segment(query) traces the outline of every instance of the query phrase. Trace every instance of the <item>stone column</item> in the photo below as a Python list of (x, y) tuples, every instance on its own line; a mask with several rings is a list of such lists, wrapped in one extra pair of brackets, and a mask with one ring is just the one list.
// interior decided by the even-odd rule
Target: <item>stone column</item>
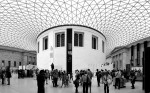
[(134, 46), (134, 66), (137, 66), (137, 46)]
[(140, 44), (138, 42), (137, 47), (137, 66), (140, 66)]
[(134, 59), (134, 46), (131, 46), (131, 60), (130, 61), (131, 67), (135, 65), (133, 65)]

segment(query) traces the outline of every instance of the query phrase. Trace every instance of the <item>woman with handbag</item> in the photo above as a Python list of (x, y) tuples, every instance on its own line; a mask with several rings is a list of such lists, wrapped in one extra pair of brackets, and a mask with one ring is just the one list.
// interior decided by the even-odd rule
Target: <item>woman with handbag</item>
[(109, 93), (109, 87), (112, 82), (112, 77), (108, 74), (110, 73), (106, 72), (105, 73), (103, 77), (104, 89), (104, 93)]

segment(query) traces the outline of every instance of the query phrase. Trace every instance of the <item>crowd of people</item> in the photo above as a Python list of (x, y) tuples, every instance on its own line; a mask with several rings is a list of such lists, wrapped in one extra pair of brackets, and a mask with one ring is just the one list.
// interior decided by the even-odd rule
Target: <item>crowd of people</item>
[[(41, 70), (39, 71), (41, 72), (37, 73), (36, 77), (37, 75), (37, 83), (38, 89), (38, 93), (45, 93), (44, 90), (45, 92), (44, 87), (45, 83), (48, 84), (48, 78), (50, 80), (51, 79), (53, 86), (54, 87), (58, 87), (59, 86), (64, 87), (62, 86), (67, 87), (69, 84), (70, 83), (72, 82), (69, 80), (73, 80), (72, 72), (71, 74), (67, 74), (66, 71), (59, 70), (59, 71), (56, 69), (51, 70), (53, 71), (45, 70)], [(58, 80), (63, 82), (60, 84), (62, 85), (58, 85)]]
[[(41, 82), (42, 79), (40, 79), (42, 76), (46, 79), (43, 79), (42, 83), (37, 83), (40, 84), (44, 84), (45, 80), (47, 85), (47, 79), (51, 77), (53, 85), (53, 87), (58, 87), (56, 86), (64, 87), (68, 86), (71, 81), (72, 80), (75, 87), (75, 92), (78, 93), (78, 87), (81, 86), (83, 87), (83, 93), (88, 93), (88, 89), (91, 93), (92, 79), (94, 77), (94, 73), (91, 72), (90, 69), (84, 70), (75, 70), (75, 78), (73, 81), (73, 73), (69, 74), (65, 71), (54, 69), (54, 70), (50, 72), (50, 71), (46, 70), (48, 71), (41, 70), (39, 74), (37, 76), (37, 82)], [(134, 86), (136, 78), (136, 72), (133, 70), (132, 70), (129, 72), (128, 72), (125, 70), (111, 70), (113, 71), (107, 70), (98, 70), (97, 68), (97, 71), (95, 75), (97, 78), (97, 84), (99, 88), (100, 86), (100, 84), (104, 84), (104, 93), (109, 93), (109, 86), (113, 83), (115, 90), (116, 88), (120, 89), (121, 88), (121, 84), (124, 83), (124, 85), (127, 81), (131, 80), (132, 89), (136, 88)], [(59, 79), (62, 83), (59, 85), (58, 86), (58, 81)], [(40, 92), (37, 93), (45, 93), (40, 91)], [(43, 88), (39, 90), (41, 90), (44, 88), (42, 87), (40, 88)], [(41, 76), (40, 74), (41, 72)], [(38, 86), (40, 86), (39, 84)]]
[[(130, 80), (132, 85), (131, 88), (134, 89), (135, 87), (134, 86), (137, 75), (136, 77), (136, 70), (127, 71), (125, 70), (116, 70), (108, 71), (110, 70), (106, 71), (108, 70), (103, 71), (105, 70), (100, 70), (99, 72), (98, 68), (96, 73), (98, 86), (100, 86), (100, 80), (101, 78), (103, 84), (105, 82), (103, 82), (105, 74), (107, 75), (107, 74), (111, 76), (113, 84), (113, 85), (115, 88), (116, 90), (116, 88), (121, 89), (119, 88), (125, 87), (125, 83), (129, 81)], [(104, 89), (105, 91), (105, 88)]]
[(33, 75), (37, 72), (36, 71), (35, 69), (23, 70), (25, 69), (20, 69), (16, 72), (18, 72), (18, 78), (33, 77), (35, 76)]
[[(78, 93), (78, 87), (82, 86), (83, 90), (83, 93), (88, 93), (88, 89), (91, 93), (92, 79), (95, 75), (96, 76), (97, 80), (97, 86), (100, 87), (102, 83), (103, 85), (104, 83), (104, 93), (109, 93), (109, 87), (112, 83), (113, 84), (115, 89), (118, 88), (119, 90), (122, 86), (123, 85), (130, 80), (132, 85), (131, 88), (133, 89), (136, 87), (134, 86), (137, 74), (137, 70), (131, 70), (130, 72), (125, 70), (106, 70), (106, 69), (104, 70), (100, 69), (102, 70), (97, 69), (95, 74), (89, 69), (85, 70), (75, 70), (75, 79), (73, 79), (73, 73), (68, 73), (64, 70), (65, 71), (55, 69), (49, 70), (38, 70), (38, 69), (31, 75), (37, 80), (38, 92), (39, 93), (45, 93), (45, 89), (44, 88), (45, 84), (51, 83), (47, 81), (50, 80), (51, 80), (53, 87), (57, 87), (60, 86), (61, 88), (64, 87), (68, 87), (72, 80), (75, 87), (75, 92)], [(11, 71), (9, 66), (5, 68), (7, 69), (0, 70), (0, 77), (2, 84), (6, 84), (10, 85)], [(18, 74), (20, 73), (18, 69)], [(61, 84), (60, 82), (61, 80)]]

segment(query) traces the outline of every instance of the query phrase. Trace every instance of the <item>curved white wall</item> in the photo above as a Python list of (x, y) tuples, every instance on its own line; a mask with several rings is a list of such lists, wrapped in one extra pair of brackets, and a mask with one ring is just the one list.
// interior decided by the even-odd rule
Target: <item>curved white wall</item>
[[(102, 49), (102, 40), (106, 43), (104, 36), (95, 30), (86, 27), (78, 26), (58, 26), (60, 27), (55, 27), (51, 29), (46, 31), (39, 35), (38, 39), (37, 37), (37, 42), (40, 42), (40, 50), (38, 54), (37, 52), (37, 63), (38, 67), (45, 69), (50, 69), (50, 66), (52, 62), (53, 62), (56, 68), (66, 70), (66, 29), (68, 28), (72, 28), (72, 63), (73, 71), (76, 69), (84, 69), (89, 68), (92, 70), (94, 70), (98, 68), (100, 69), (101, 63), (102, 65), (105, 61), (106, 57), (105, 52), (103, 54)], [(57, 32), (65, 32), (65, 46), (63, 47), (55, 47), (55, 33), (59, 33)], [(85, 33), (84, 34), (83, 45), (83, 47), (78, 47), (74, 46), (74, 31), (81, 32)], [(98, 50), (92, 49), (92, 35), (94, 35), (98, 37)], [(46, 36), (48, 36), (48, 48), (47, 50), (43, 50), (43, 38)], [(52, 53), (54, 54), (53, 58), (50, 58), (50, 53)]]

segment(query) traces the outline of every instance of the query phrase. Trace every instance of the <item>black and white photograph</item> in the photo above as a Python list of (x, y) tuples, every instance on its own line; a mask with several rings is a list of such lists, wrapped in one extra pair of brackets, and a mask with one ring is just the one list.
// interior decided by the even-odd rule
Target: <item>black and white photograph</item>
[(150, 0), (0, 0), (0, 93), (150, 93), (150, 55)]

